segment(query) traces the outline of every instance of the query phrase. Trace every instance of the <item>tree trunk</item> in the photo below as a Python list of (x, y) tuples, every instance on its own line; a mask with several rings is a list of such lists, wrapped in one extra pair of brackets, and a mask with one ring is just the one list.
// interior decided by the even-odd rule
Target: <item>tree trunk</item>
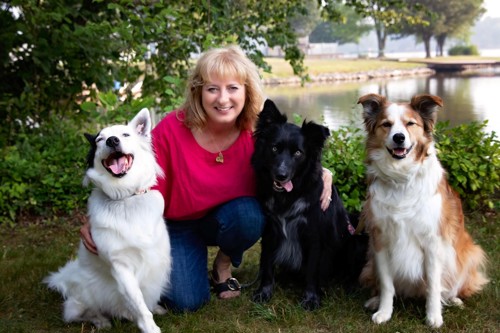
[(438, 56), (443, 56), (444, 54), (444, 46), (446, 39), (447, 35), (446, 34), (442, 34), (435, 37), (437, 43), (438, 49)]
[(431, 58), (431, 49), (430, 45), (431, 43), (431, 39), (432, 35), (424, 34), (422, 37), (422, 39), (424, 43), (426, 55), (426, 58)]
[(382, 24), (376, 24), (375, 27), (378, 45), (378, 58), (384, 58), (385, 56), (385, 52), (386, 36), (387, 38), (386, 32)]

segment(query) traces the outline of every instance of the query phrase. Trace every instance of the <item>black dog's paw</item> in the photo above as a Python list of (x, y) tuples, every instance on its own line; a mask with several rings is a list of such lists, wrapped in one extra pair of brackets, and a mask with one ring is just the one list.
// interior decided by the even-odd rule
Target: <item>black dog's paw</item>
[(306, 292), (300, 304), (305, 310), (312, 311), (318, 309), (320, 306), (320, 298), (318, 294), (310, 292)]
[(268, 303), (272, 296), (272, 287), (268, 286), (269, 287), (264, 287), (260, 288), (254, 292), (252, 299), (254, 302), (259, 303)]

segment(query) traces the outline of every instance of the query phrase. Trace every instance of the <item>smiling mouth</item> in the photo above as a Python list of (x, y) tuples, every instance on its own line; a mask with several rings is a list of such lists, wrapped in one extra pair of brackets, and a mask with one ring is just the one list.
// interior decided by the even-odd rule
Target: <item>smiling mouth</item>
[(292, 191), (293, 187), (293, 184), (291, 180), (283, 182), (275, 181), (273, 183), (273, 189), (278, 192), (281, 192), (285, 190), (287, 192), (288, 192)]
[(130, 154), (124, 154), (120, 152), (112, 152), (107, 158), (102, 160), (102, 164), (107, 171), (112, 175), (119, 178), (127, 174), (131, 168), (134, 160), (134, 156)]
[(391, 149), (386, 147), (387, 151), (390, 153), (393, 158), (398, 159), (404, 159), (409, 154), (413, 147), (413, 145), (408, 148), (398, 148), (398, 147)]

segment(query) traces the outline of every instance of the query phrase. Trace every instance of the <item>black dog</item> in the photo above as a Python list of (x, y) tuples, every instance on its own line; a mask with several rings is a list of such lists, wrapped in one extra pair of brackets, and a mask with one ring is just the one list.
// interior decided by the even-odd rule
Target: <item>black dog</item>
[[(301, 305), (309, 311), (320, 307), (320, 288), (342, 269), (334, 262), (347, 261), (345, 257), (360, 256), (362, 262), (357, 264), (354, 280), (363, 265), (367, 241), (363, 240), (361, 255), (352, 244), (347, 244), (354, 230), (336, 188), (332, 186), (331, 202), (327, 210), (323, 211), (320, 206), (320, 198), (323, 188), (321, 159), (324, 142), (330, 134), (328, 128), (312, 122), (304, 122), (301, 127), (287, 122), (287, 117), (279, 112), (272, 100), (267, 100), (259, 117), (255, 134), (255, 151), (251, 161), (257, 176), (257, 196), (263, 206), (267, 220), (262, 239), (262, 249), (260, 263), (261, 284), (254, 294), (253, 300), (257, 302), (267, 302), (272, 297), (275, 271), (275, 266), (297, 273), (305, 281), (305, 289)], [(343, 248), (352, 253), (343, 253)]]

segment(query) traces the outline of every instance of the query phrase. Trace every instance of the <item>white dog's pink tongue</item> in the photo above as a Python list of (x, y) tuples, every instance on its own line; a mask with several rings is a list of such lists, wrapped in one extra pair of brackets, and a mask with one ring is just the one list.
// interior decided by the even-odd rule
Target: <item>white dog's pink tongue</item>
[(293, 189), (293, 186), (292, 181), (288, 181), (285, 183), (281, 184), (286, 191), (289, 192)]
[(126, 156), (123, 156), (117, 159), (113, 159), (109, 167), (114, 174), (121, 174), (127, 171), (128, 163)]

